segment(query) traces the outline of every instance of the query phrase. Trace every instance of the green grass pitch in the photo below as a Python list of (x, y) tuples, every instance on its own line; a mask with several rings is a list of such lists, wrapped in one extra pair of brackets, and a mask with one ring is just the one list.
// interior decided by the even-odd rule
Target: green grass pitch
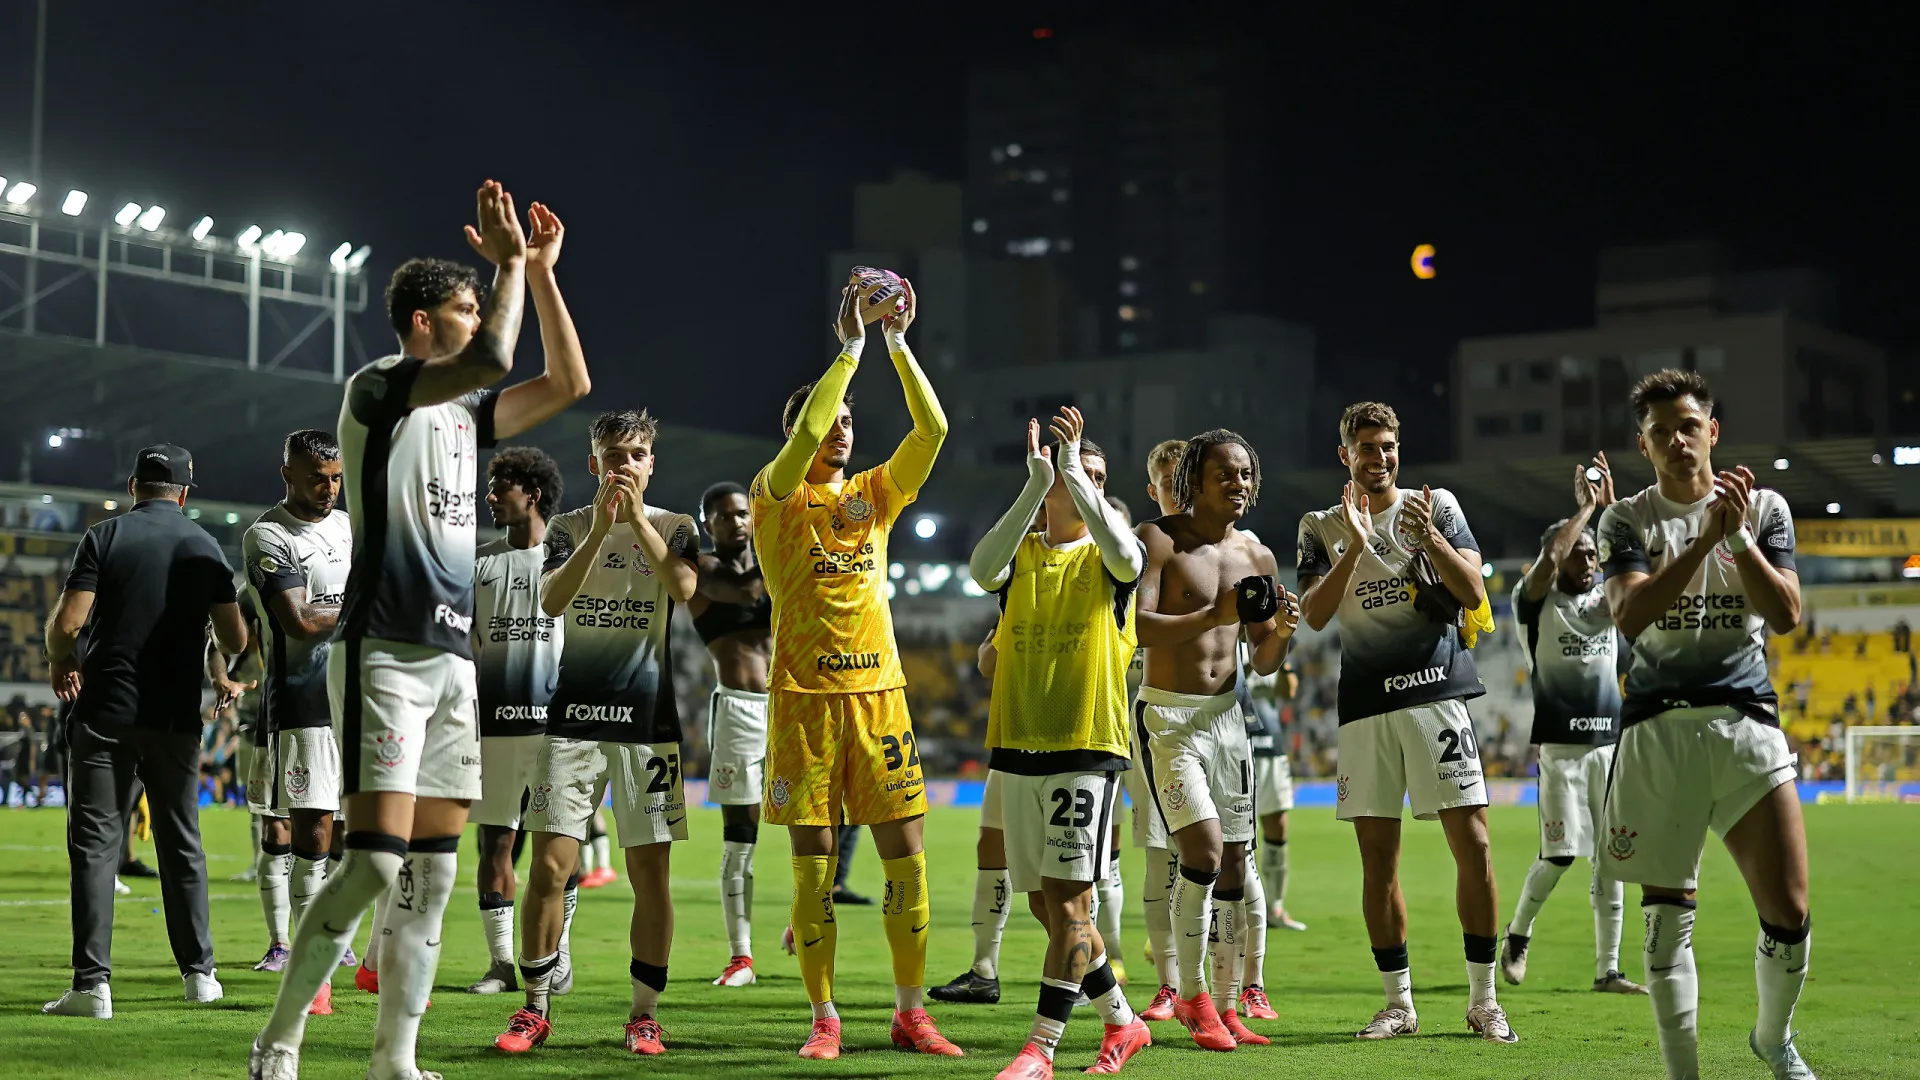
[[(669, 1034), (669, 1055), (644, 1062), (624, 1053), (619, 1040), (628, 1002), (626, 929), (631, 899), (624, 883), (584, 894), (572, 937), (578, 975), (573, 995), (555, 1001), (556, 1034), (543, 1049), (511, 1060), (490, 1049), (518, 997), (473, 997), (462, 991), (486, 966), (472, 890), (472, 843), (462, 848), (463, 884), (449, 910), (437, 989), (420, 1037), (420, 1065), (457, 1077), (743, 1076), (994, 1076), (1022, 1046), (1036, 999), (1042, 937), (1025, 911), (1015, 911), (1002, 952), (1003, 1003), (993, 1007), (934, 1006), (943, 1031), (968, 1051), (964, 1060), (923, 1058), (894, 1051), (887, 1040), (892, 974), (878, 915), (871, 909), (842, 909), (838, 990), (849, 1052), (837, 1062), (806, 1063), (793, 1056), (809, 1026), (796, 964), (777, 948), (789, 893), (785, 837), (763, 828), (755, 918), (760, 983), (730, 990), (708, 985), (727, 958), (717, 909), (718, 812), (695, 811), (692, 840), (675, 851), (677, 934), (662, 1018)], [(1222, 1069), (1262, 1076), (1490, 1078), (1660, 1076), (1648, 1001), (1590, 992), (1592, 938), (1584, 862), (1570, 871), (1540, 918), (1526, 986), (1499, 988), (1521, 1042), (1489, 1046), (1465, 1032), (1465, 981), (1449, 859), (1438, 826), (1409, 822), (1404, 865), (1420, 1035), (1367, 1045), (1351, 1038), (1381, 1002), (1359, 912), (1359, 865), (1351, 832), (1323, 809), (1293, 815), (1291, 908), (1311, 929), (1270, 935), (1265, 982), (1282, 1020), (1255, 1024), (1275, 1045), (1216, 1056), (1195, 1049), (1177, 1024), (1154, 1024), (1157, 1042), (1125, 1070), (1134, 1077), (1217, 1077)], [(247, 1041), (262, 1023), (279, 977), (250, 971), (265, 946), (255, 889), (225, 880), (246, 858), (246, 818), (231, 810), (205, 812), (213, 917), (226, 1000), (214, 1006), (187, 1006), (166, 944), (156, 884), (142, 879), (117, 907), (115, 1018), (108, 1023), (38, 1015), (67, 982), (70, 943), (61, 811), (0, 811), (0, 1078), (244, 1076)], [(1888, 805), (1808, 807), (1816, 930), (1810, 979), (1797, 1019), (1803, 1051), (1824, 1079), (1919, 1077), (1920, 808)], [(1764, 1077), (1744, 1043), (1755, 1009), (1751, 957), (1758, 924), (1730, 859), (1709, 845), (1695, 942), (1702, 982), (1702, 1067), (1708, 1077)], [(969, 914), (977, 811), (948, 808), (930, 818), (927, 829), (935, 927), (927, 981), (940, 983), (970, 962)], [(343, 970), (335, 979), (336, 1014), (310, 1023), (302, 1074), (312, 1080), (363, 1077), (376, 1005)], [(1493, 832), (1504, 920), (1533, 852), (1534, 810), (1494, 808)], [(1125, 949), (1136, 1006), (1152, 993), (1138, 908), (1139, 854), (1128, 850)], [(1101, 1026), (1085, 1009), (1071, 1023), (1058, 1060), (1062, 1075), (1092, 1063)], [(1641, 977), (1640, 920), (1630, 886), (1623, 967)], [(852, 882), (862, 892), (879, 891), (879, 862), (863, 842)]]

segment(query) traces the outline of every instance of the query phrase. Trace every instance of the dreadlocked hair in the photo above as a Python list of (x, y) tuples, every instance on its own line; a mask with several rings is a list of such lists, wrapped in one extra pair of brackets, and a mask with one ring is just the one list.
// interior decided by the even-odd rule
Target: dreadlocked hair
[(1240, 446), (1249, 457), (1252, 471), (1252, 488), (1248, 502), (1249, 510), (1258, 502), (1261, 480), (1261, 473), (1258, 455), (1250, 444), (1241, 435), (1226, 429), (1214, 429), (1195, 436), (1187, 441), (1173, 476), (1172, 496), (1183, 512), (1191, 511), (1202, 482), (1201, 473), (1205, 459), (1212, 449), (1220, 445), (1233, 444)]

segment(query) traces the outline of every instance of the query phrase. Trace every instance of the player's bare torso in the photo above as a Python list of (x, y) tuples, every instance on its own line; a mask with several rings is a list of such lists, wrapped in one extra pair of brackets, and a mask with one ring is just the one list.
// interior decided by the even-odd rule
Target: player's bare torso
[[(1271, 573), (1272, 558), (1267, 549), (1234, 528), (1216, 542), (1201, 534), (1187, 514), (1159, 518), (1140, 527), (1144, 539), (1149, 529), (1161, 532), (1174, 549), (1161, 566), (1157, 583), (1147, 583), (1153, 591), (1151, 611), (1170, 616), (1190, 614), (1214, 603), (1219, 594), (1247, 576)], [(1176, 693), (1212, 696), (1234, 688), (1237, 670), (1236, 644), (1241, 627), (1234, 624), (1211, 628), (1196, 638), (1174, 646), (1149, 647), (1146, 652), (1145, 683), (1150, 686)]]

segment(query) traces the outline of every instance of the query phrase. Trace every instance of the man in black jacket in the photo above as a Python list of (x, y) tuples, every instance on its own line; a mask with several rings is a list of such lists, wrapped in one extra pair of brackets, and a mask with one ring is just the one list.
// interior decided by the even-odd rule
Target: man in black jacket
[[(46, 633), (52, 688), (71, 707), (68, 727), (68, 819), (74, 975), (71, 988), (43, 1012), (106, 1019), (113, 1014), (109, 986), (115, 872), (124, 850), (125, 792), (136, 772), (148, 791), (168, 933), (190, 1003), (220, 999), (208, 922), (205, 864), (197, 822), (202, 680), (208, 625), (223, 652), (242, 652), (248, 638), (237, 602), (232, 570), (212, 537), (182, 513), (192, 481), (191, 456), (179, 446), (160, 444), (140, 450), (127, 486), (135, 505), (129, 513), (94, 526), (84, 537)], [(83, 628), (88, 638), (84, 650), (75, 648)]]

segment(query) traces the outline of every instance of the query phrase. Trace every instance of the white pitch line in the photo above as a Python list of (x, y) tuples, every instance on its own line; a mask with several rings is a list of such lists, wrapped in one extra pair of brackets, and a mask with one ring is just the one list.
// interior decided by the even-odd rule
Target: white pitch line
[[(70, 899), (0, 899), (0, 907), (57, 906), (70, 906)], [(258, 893), (234, 894), (215, 893), (208, 896), (208, 901), (258, 900)], [(115, 903), (161, 903), (161, 897), (125, 896), (116, 896)]]

